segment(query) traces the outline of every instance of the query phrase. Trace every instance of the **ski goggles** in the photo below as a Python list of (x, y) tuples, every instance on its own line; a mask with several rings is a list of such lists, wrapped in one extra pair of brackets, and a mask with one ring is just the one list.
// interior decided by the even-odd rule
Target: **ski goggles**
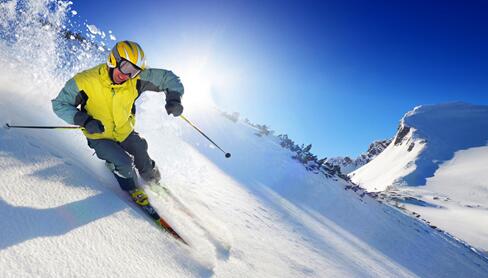
[(120, 72), (124, 74), (129, 76), (131, 79), (136, 77), (141, 71), (141, 69), (137, 67), (128, 61), (126, 60), (122, 60), (120, 63), (118, 69), (119, 67)]

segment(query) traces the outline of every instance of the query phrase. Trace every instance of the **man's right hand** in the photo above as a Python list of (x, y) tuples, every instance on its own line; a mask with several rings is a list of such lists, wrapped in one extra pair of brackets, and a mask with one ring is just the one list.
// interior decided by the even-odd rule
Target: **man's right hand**
[(104, 132), (104, 127), (102, 123), (98, 120), (94, 119), (90, 116), (84, 112), (80, 111), (75, 114), (74, 118), (74, 122), (75, 124), (85, 128), (85, 129), (89, 134), (100, 133)]

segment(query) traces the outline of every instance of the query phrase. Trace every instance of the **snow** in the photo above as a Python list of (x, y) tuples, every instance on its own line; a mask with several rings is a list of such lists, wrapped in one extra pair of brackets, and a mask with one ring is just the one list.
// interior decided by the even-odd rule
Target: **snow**
[(455, 152), (475, 147), (485, 146), (488, 141), (488, 106), (479, 106), (462, 103), (448, 103), (450, 104), (420, 106), (407, 113), (402, 120), (400, 126), (410, 128), (409, 132), (402, 141), (391, 145), (375, 159), (351, 174), (353, 181), (372, 191), (381, 191), (392, 185), (398, 185), (405, 184), (418, 186), (426, 184), (426, 179), (433, 176), (438, 169), (440, 164), (453, 158)]
[[(381, 191), (385, 190), (390, 186), (402, 182), (400, 178), (406, 176), (415, 171), (417, 165), (411, 162), (416, 160), (419, 155), (424, 149), (425, 145), (420, 143), (415, 144), (414, 148), (408, 151), (410, 144), (404, 144), (397, 146), (392, 143), (376, 158), (364, 166), (355, 171), (350, 174), (353, 182), (360, 185), (370, 191)], [(413, 128), (407, 136), (407, 137), (411, 137), (414, 131)]]
[(453, 159), (443, 163), (437, 171), (434, 177), (427, 179), (426, 186), (422, 190), (408, 189), (409, 195), (417, 195), (423, 200), (438, 207), (426, 207), (409, 205), (405, 206), (410, 210), (415, 211), (434, 224), (473, 245), (483, 250), (488, 250), (488, 176), (486, 168), (488, 164), (488, 147), (479, 147), (458, 151), (455, 155)]
[(471, 148), (467, 150), (463, 150), (456, 152), (454, 158), (442, 164), (434, 177), (428, 179), (427, 186), (430, 190), (442, 192), (448, 196), (457, 196), (466, 201), (474, 205), (479, 204), (487, 204), (488, 196), (488, 175), (486, 175), (488, 162), (488, 147), (483, 147)]
[[(421, 215), (421, 217), (442, 229), (486, 252), (488, 248), (488, 174), (486, 167), (488, 159), (488, 107), (463, 103), (444, 104), (418, 107), (406, 114), (401, 123), (402, 127), (407, 126), (412, 128), (399, 145), (392, 144), (374, 160), (351, 174), (353, 181), (370, 191), (382, 191), (386, 190), (387, 194), (394, 194), (417, 199), (423, 202), (407, 202), (401, 206)], [(413, 143), (413, 149), (407, 151)]]
[[(255, 136), (252, 131), (208, 111), (190, 113), (193, 119), (207, 118), (202, 126), (233, 150), (233, 159), (225, 159), (221, 154), (210, 148), (183, 123), (167, 118), (155, 126), (152, 117), (161, 117), (159, 96), (149, 93), (141, 99), (138, 129), (148, 138), (152, 154), (162, 168), (163, 178), (180, 198), (202, 219), (210, 219), (212, 232), (232, 247), (228, 252), (216, 249), (196, 227), (191, 228), (190, 220), (171, 208), (167, 208), (151, 193), (153, 202), (198, 250), (186, 249), (148, 223), (135, 207), (130, 205), (100, 161), (93, 157), (77, 132), (41, 134), (27, 131), (0, 130), (2, 177), (2, 223), (12, 223), (2, 229), (2, 250), (0, 254), (2, 269), (11, 275), (40, 276), (114, 276), (153, 276), (163, 272), (172, 277), (207, 276), (227, 277), (248, 275), (257, 276), (288, 277), (358, 276), (441, 277), (465, 275), (482, 277), (488, 267), (486, 262), (463, 246), (429, 229), (424, 225), (368, 198), (362, 200), (352, 192), (343, 190), (339, 183), (305, 171), (302, 166), (289, 158), (289, 154), (271, 141)], [(70, 154), (64, 151), (63, 142), (49, 141), (44, 138), (75, 141), (79, 149)], [(432, 259), (431, 254), (443, 254)], [(431, 270), (430, 264), (438, 266)]]
[[(279, 146), (275, 137), (257, 137), (249, 126), (227, 120), (212, 108), (185, 101), (197, 92), (187, 91), (184, 101), (185, 115), (232, 155), (229, 160), (217, 149), (210, 147), (205, 139), (182, 120), (167, 116), (164, 111), (162, 94), (147, 92), (138, 99), (136, 129), (149, 142), (149, 153), (160, 167), (163, 181), (194, 216), (189, 218), (175, 202), (162, 198), (147, 188), (150, 199), (156, 208), (191, 245), (186, 247), (158, 229), (129, 199), (120, 189), (102, 161), (98, 160), (79, 131), (0, 129), (0, 265), (3, 277), (161, 277), (259, 277), (485, 277), (488, 272), (488, 260), (453, 238), (430, 228), (424, 223), (370, 198), (344, 189), (346, 181), (330, 179), (308, 172), (301, 164), (290, 158), (292, 154)], [(47, 78), (35, 78), (36, 67), (25, 67), (28, 61), (9, 59), (22, 47), (29, 50), (33, 45), (8, 45), (0, 41), (0, 63), (7, 66), (0, 68), (0, 119), (11, 124), (52, 125), (64, 124), (52, 113), (50, 101), (64, 84), (65, 80), (51, 71), (44, 72)], [(207, 232), (200, 227), (205, 220)], [(55, 39), (50, 47), (55, 50)], [(36, 55), (52, 55), (41, 52)]]
[(112, 41), (116, 41), (117, 40), (115, 36), (115, 35), (112, 34), (112, 30), (107, 31), (109, 32), (109, 37)]
[(375, 141), (369, 145), (368, 151), (353, 159), (349, 157), (341, 157), (327, 158), (326, 163), (339, 167), (341, 172), (346, 175), (358, 169), (371, 161), (384, 151), (384, 150), (391, 142), (391, 138), (386, 140), (381, 140)]
[(102, 33), (95, 25), (91, 24), (87, 24), (86, 26), (89, 31), (94, 35), (101, 35)]

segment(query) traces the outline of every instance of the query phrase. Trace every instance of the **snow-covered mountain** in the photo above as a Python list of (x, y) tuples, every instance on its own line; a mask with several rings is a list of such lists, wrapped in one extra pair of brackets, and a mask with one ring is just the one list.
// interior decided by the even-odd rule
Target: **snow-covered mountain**
[(367, 151), (358, 157), (354, 159), (347, 156), (345, 157), (341, 157), (327, 158), (326, 162), (334, 166), (338, 166), (343, 174), (348, 174), (356, 170), (365, 165), (375, 158), (391, 143), (392, 139), (387, 139), (383, 140), (378, 140), (371, 143)]
[[(291, 159), (292, 153), (280, 146), (278, 138), (271, 136), (255, 136), (255, 129), (239, 122), (235, 123), (224, 118), (215, 110), (190, 100), (197, 93), (188, 90), (184, 99), (185, 115), (233, 155), (228, 159), (185, 123), (164, 113), (164, 99), (161, 94), (147, 92), (138, 99), (136, 130), (147, 139), (151, 156), (159, 165), (164, 182), (194, 215), (190, 217), (175, 203), (159, 197), (148, 189), (150, 199), (156, 208), (191, 245), (186, 247), (158, 229), (120, 189), (112, 175), (87, 145), (84, 137), (79, 131), (0, 129), (0, 267), (2, 277), (379, 277), (485, 277), (488, 272), (488, 259), (468, 245), (368, 196), (344, 189), (349, 185), (345, 181), (310, 172), (298, 161)], [(62, 1), (23, 2), (23, 15), (18, 20), (14, 1), (0, 3), (0, 26), (16, 26), (8, 40), (0, 40), (0, 114), (0, 120), (13, 124), (48, 125), (65, 124), (52, 113), (50, 101), (64, 84), (66, 75), (73, 74), (81, 64), (87, 65), (99, 62), (99, 56), (84, 47), (77, 49), (79, 55), (69, 56), (59, 44), (59, 30), (63, 25), (63, 11), (70, 12), (70, 3)], [(73, 57), (69, 64), (61, 62), (65, 56)], [(50, 26), (35, 18), (55, 21)]]
[(382, 191), (381, 196), (396, 202), (400, 201), (400, 205), (421, 214), (423, 218), (484, 250), (488, 250), (488, 155), (488, 106), (472, 105), (464, 103), (447, 103), (449, 104), (420, 106), (409, 112), (403, 117), (393, 141), (378, 157), (363, 167), (350, 174), (351, 180), (369, 191)]

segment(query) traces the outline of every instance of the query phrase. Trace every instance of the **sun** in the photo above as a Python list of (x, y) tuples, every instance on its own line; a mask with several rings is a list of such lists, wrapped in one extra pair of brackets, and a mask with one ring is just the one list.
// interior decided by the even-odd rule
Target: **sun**
[(198, 48), (193, 45), (184, 47), (175, 47), (171, 46), (163, 52), (171, 53), (171, 55), (160, 55), (161, 49), (149, 48), (147, 52), (153, 57), (151, 61), (151, 67), (170, 70), (179, 77), (184, 87), (184, 92), (183, 101), (186, 109), (198, 109), (209, 105), (214, 106), (214, 101), (212, 97), (213, 82), (217, 77), (213, 74), (217, 72), (212, 65), (211, 50)]
[(211, 107), (215, 106), (215, 102), (212, 96), (212, 82), (213, 76), (209, 74), (207, 70), (204, 70), (195, 66), (191, 66), (181, 71), (180, 76), (182, 83), (184, 84), (185, 90), (184, 102), (187, 107), (194, 110), (199, 109), (206, 107)]

